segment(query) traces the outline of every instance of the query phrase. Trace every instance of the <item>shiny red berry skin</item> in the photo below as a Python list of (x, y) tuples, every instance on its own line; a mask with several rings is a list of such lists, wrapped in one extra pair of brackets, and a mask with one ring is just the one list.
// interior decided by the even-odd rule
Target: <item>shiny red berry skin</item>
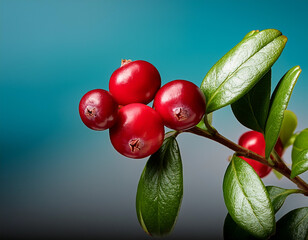
[(159, 149), (163, 142), (164, 138), (164, 126), (161, 118), (157, 112), (149, 106), (139, 103), (132, 103), (134, 104), (129, 104), (123, 107), (119, 110), (118, 117), (116, 124), (110, 129), (110, 136), (111, 142), (113, 146), (118, 152), (127, 157), (132, 158), (143, 158), (148, 156), (154, 153)]
[(279, 137), (274, 148), (277, 153), (281, 158), (284, 152), (284, 148), (280, 138)]
[[(240, 137), (238, 144), (242, 146), (264, 157), (265, 157), (265, 142), (263, 134), (259, 132), (254, 131), (250, 131), (245, 133)], [(270, 173), (271, 169), (270, 167), (251, 159), (243, 157), (240, 157), (244, 160), (251, 165), (259, 176), (261, 178), (265, 177), (266, 176)]]
[(191, 82), (184, 80), (175, 80), (168, 83), (161, 88), (157, 93), (154, 99), (154, 106), (155, 110), (159, 113), (163, 120), (165, 125), (170, 128), (176, 130), (183, 130), (188, 129), (198, 124), (202, 118), (205, 112), (206, 107), (204, 94), (202, 92), (196, 85)]
[(109, 90), (117, 102), (121, 105), (126, 105), (132, 103), (142, 103), (146, 104), (152, 101), (156, 93), (161, 85), (161, 79), (160, 75), (158, 71), (151, 63), (144, 61), (140, 60), (136, 60), (131, 62), (127, 61), (119, 68), (113, 72), (109, 82)]
[(96, 89), (88, 92), (84, 95), (80, 101), (79, 106), (79, 113), (82, 120), (85, 125), (91, 129), (96, 130), (103, 130), (107, 129), (111, 127), (115, 124), (117, 117), (118, 109), (118, 105), (112, 96), (108, 91), (101, 89)]
[[(266, 146), (264, 137), (262, 133), (255, 131), (251, 131), (244, 133), (240, 138), (238, 143), (242, 146), (264, 157), (265, 157), (265, 146)], [(249, 158), (241, 157), (243, 159), (252, 166), (259, 176), (261, 178), (262, 178), (266, 176), (270, 173), (272, 168), (254, 160)], [(280, 157), (283, 153), (283, 147), (281, 142), (279, 138), (275, 146), (275, 149)]]

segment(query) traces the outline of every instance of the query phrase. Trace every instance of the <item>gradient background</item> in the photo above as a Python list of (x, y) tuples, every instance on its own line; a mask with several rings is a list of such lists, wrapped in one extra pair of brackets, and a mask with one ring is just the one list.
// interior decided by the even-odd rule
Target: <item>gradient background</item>
[[(39, 238), (44, 239), (74, 238), (79, 239), (149, 239), (139, 225), (135, 212), (135, 195), (138, 181), (146, 160), (131, 160), (120, 155), (112, 148), (107, 131), (97, 132), (87, 129), (82, 123), (78, 114), (78, 103), (83, 94), (94, 88), (108, 89), (108, 80), (113, 71), (119, 67), (122, 58), (142, 59), (153, 63), (161, 73), (163, 84), (175, 79), (187, 79), (199, 85), (211, 66), (250, 31), (256, 29), (277, 28), (290, 39), (285, 50), (273, 69), (274, 85), (286, 71), (295, 65), (300, 65), (303, 71), (290, 102), (289, 109), (295, 112), (299, 119), (298, 130), (307, 127), (308, 53), (308, 1), (237, 1), (233, 3), (229, 1), (28, 1), (1, 0), (0, 5), (0, 100), (2, 112), (0, 122), (0, 238), (5, 239)], [(205, 139), (183, 133), (179, 138), (184, 167), (184, 198), (176, 227), (168, 239), (221, 239), (223, 223), (227, 211), (223, 202), (222, 181), (227, 164), (227, 157), (233, 153), (224, 147)], [(235, 142), (246, 129), (239, 124), (233, 116), (229, 106), (214, 113), (214, 126)], [(307, 199), (299, 195), (288, 198), (277, 218), (294, 208), (308, 205)], [(293, 184), (285, 179), (278, 181), (273, 174), (264, 179), (265, 183), (293, 189)], [(290, 148), (284, 157), (290, 162)]]

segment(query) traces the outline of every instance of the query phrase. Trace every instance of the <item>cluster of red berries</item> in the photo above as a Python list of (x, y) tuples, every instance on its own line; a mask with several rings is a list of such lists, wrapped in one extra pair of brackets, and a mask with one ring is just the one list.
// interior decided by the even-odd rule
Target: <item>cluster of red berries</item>
[[(244, 133), (239, 139), (239, 145), (248, 149), (260, 155), (261, 156), (265, 157), (265, 147), (266, 145), (264, 137), (262, 133), (255, 131), (251, 131)], [(249, 158), (241, 157), (244, 160), (251, 165), (259, 176), (261, 178), (265, 177), (266, 176), (271, 172), (272, 168), (259, 162)], [(284, 147), (279, 137), (274, 149), (280, 157), (283, 155)]]
[[(164, 139), (164, 125), (175, 130), (185, 130), (198, 124), (204, 115), (206, 107), (204, 93), (194, 84), (185, 80), (174, 80), (161, 87), (161, 78), (159, 72), (153, 65), (148, 62), (140, 60), (135, 61), (127, 60), (122, 60), (121, 67), (115, 70), (111, 76), (109, 83), (109, 92), (102, 89), (97, 89), (90, 91), (83, 96), (79, 105), (79, 113), (82, 120), (86, 126), (94, 130), (101, 130), (110, 129), (110, 139), (113, 146), (117, 151), (125, 156), (132, 158), (144, 158), (156, 152), (162, 144)], [(153, 108), (147, 106), (154, 98)]]

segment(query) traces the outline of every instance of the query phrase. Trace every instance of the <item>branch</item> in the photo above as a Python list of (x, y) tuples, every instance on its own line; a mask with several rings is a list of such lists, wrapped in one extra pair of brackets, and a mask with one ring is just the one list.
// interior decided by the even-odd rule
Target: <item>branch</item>
[(266, 158), (235, 143), (230, 140), (219, 134), (217, 130), (211, 134), (205, 130), (195, 127), (184, 131), (189, 132), (200, 136), (208, 138), (221, 144), (235, 151), (238, 155), (246, 157), (255, 160), (276, 170), (296, 184), (299, 188), (303, 190), (304, 195), (308, 196), (308, 184), (298, 176), (291, 179), (291, 171), (280, 157), (275, 153), (273, 154), (274, 160), (269, 162)]

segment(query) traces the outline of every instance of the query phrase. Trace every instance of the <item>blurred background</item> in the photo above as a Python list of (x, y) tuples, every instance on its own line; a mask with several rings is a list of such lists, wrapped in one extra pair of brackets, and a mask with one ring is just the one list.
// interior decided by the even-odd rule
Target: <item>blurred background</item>
[[(122, 58), (139, 59), (151, 62), (160, 72), (163, 84), (175, 79), (186, 79), (199, 85), (210, 67), (243, 38), (247, 32), (257, 29), (276, 28), (283, 32), (289, 40), (283, 53), (273, 68), (273, 86), (277, 83), (281, 76), (293, 66), (300, 65), (303, 71), (296, 86), (288, 108), (297, 114), (299, 120), (298, 131), (308, 126), (307, 96), (308, 84), (308, 1), (234, 1), (183, 1), (179, 0), (159, 1), (33, 1), (0, 0), (0, 101), (2, 112), (0, 119), (0, 239), (149, 239), (139, 225), (135, 211), (135, 197), (138, 181), (146, 160), (134, 160), (123, 157), (114, 150), (109, 140), (108, 131), (96, 132), (84, 127), (78, 115), (78, 101), (87, 91), (97, 88), (108, 89), (109, 78), (114, 70), (119, 67)], [(222, 197), (222, 181), (231, 151), (209, 140), (183, 133), (178, 138), (184, 166), (184, 195), (181, 209), (174, 231), (167, 239), (222, 239), (223, 222), (227, 212)], [(214, 113), (213, 125), (222, 133), (235, 141), (247, 130), (237, 122), (230, 109), (227, 107)], [(292, 209), (308, 205), (307, 199), (300, 195), (289, 197), (278, 215), (277, 219)], [(293, 184), (286, 179), (278, 181), (272, 172), (264, 181), (266, 185), (294, 188)], [(285, 155), (286, 161), (290, 162), (290, 148)]]

